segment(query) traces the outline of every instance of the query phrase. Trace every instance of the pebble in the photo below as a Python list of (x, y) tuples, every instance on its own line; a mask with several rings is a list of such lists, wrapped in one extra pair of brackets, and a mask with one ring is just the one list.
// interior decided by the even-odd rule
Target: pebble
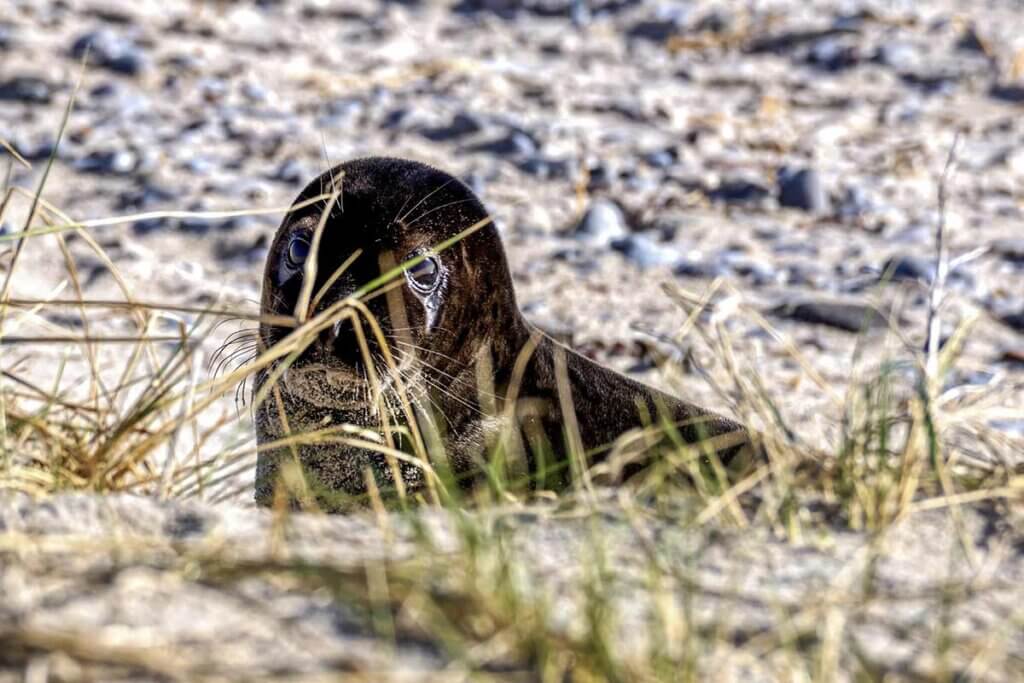
[(274, 172), (268, 178), (272, 180), (290, 185), (299, 185), (307, 182), (314, 176), (303, 163), (293, 158), (290, 158), (283, 161)]
[(831, 72), (839, 72), (859, 65), (863, 60), (858, 46), (838, 37), (829, 36), (814, 43), (807, 54), (806, 62), (814, 67)]
[(518, 164), (518, 168), (525, 173), (543, 179), (564, 179), (569, 177), (572, 165), (568, 160), (562, 159), (553, 159), (537, 155), (524, 160)]
[(132, 41), (105, 28), (80, 35), (73, 43), (70, 53), (73, 58), (81, 60), (88, 50), (90, 63), (117, 73), (130, 76), (135, 76), (141, 73), (145, 67), (146, 61), (141, 49)]
[(463, 112), (458, 112), (452, 119), (450, 123), (444, 126), (423, 129), (419, 133), (424, 137), (435, 142), (440, 142), (458, 139), (474, 134), (483, 130), (485, 126), (479, 117)]
[(767, 188), (755, 182), (741, 179), (722, 181), (716, 188), (706, 193), (710, 200), (732, 204), (748, 205), (760, 203), (771, 195)]
[(75, 167), (77, 171), (101, 175), (130, 175), (135, 171), (139, 163), (138, 155), (128, 150), (102, 151), (97, 150), (90, 153), (76, 162)]
[(872, 61), (898, 71), (911, 71), (920, 65), (921, 59), (919, 52), (912, 44), (904, 42), (886, 42), (877, 48)]
[(1015, 313), (1007, 314), (1000, 318), (1004, 324), (1019, 332), (1024, 333), (1024, 309)]
[(506, 135), (495, 139), (482, 142), (467, 148), (471, 152), (482, 152), (504, 157), (528, 157), (537, 153), (538, 146), (535, 140), (529, 135), (521, 131), (512, 130)]
[(990, 96), (1001, 101), (1013, 104), (1024, 104), (1024, 86), (1013, 84), (994, 84), (989, 91)]
[(726, 264), (719, 262), (710, 261), (706, 259), (696, 259), (687, 257), (683, 257), (676, 262), (673, 268), (673, 272), (676, 276), (688, 278), (703, 279), (711, 279), (729, 274), (730, 270)]
[(118, 197), (116, 206), (119, 211), (129, 210), (134, 211), (141, 211), (151, 209), (155, 206), (171, 204), (180, 198), (180, 193), (174, 189), (147, 182), (139, 188), (121, 193)]
[(612, 241), (610, 245), (614, 250), (620, 253), (627, 259), (643, 269), (653, 268), (663, 266), (672, 266), (679, 261), (679, 253), (671, 247), (658, 243), (649, 236), (644, 234), (630, 234)]
[(989, 52), (986, 42), (980, 35), (974, 25), (969, 25), (962, 33), (956, 44), (956, 48), (963, 51), (983, 53), (987, 55)]
[(811, 168), (803, 168), (795, 169), (783, 166), (777, 173), (778, 187), (778, 199), (781, 206), (799, 209), (814, 213), (826, 213), (829, 208), (829, 200), (817, 171)]
[(864, 328), (880, 328), (888, 326), (887, 318), (873, 307), (858, 303), (821, 300), (803, 300), (783, 303), (769, 310), (770, 314), (779, 317), (812, 324), (817, 324), (855, 333), (861, 332)]
[(592, 202), (575, 229), (575, 235), (579, 238), (594, 244), (607, 245), (628, 235), (629, 231), (627, 226), (625, 217), (620, 207), (614, 202), (608, 199), (598, 198)]
[(644, 161), (653, 168), (662, 169), (670, 168), (676, 164), (678, 160), (678, 155), (676, 151), (670, 148), (670, 149), (659, 150), (647, 153), (644, 157)]
[(51, 83), (37, 77), (27, 76), (19, 76), (0, 82), (0, 101), (18, 101), (33, 104), (46, 104), (51, 101), (54, 89)]
[(1011, 262), (1024, 264), (1024, 238), (1008, 238), (1004, 239), (997, 239), (991, 243), (991, 247), (992, 251), (1000, 256), (1004, 259)]
[(171, 219), (164, 217), (152, 217), (138, 220), (132, 224), (132, 229), (133, 233), (139, 236), (144, 236), (156, 232), (166, 230), (172, 223)]

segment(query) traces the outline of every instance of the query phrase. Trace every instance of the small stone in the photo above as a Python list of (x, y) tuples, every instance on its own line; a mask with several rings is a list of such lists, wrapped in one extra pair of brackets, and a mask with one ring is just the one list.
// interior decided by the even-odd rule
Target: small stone
[(728, 266), (720, 262), (714, 261), (693, 259), (684, 257), (678, 260), (673, 267), (673, 273), (678, 276), (687, 278), (704, 279), (711, 279), (729, 274), (730, 270)]
[(128, 150), (117, 150), (115, 151), (94, 151), (75, 163), (75, 167), (78, 171), (100, 175), (129, 175), (135, 171), (139, 162), (137, 155)]
[(858, 46), (840, 38), (830, 36), (817, 41), (810, 49), (806, 58), (807, 63), (825, 71), (836, 72), (848, 69), (860, 65), (862, 58)]
[(482, 121), (477, 117), (467, 113), (461, 112), (456, 114), (448, 125), (421, 130), (420, 134), (433, 141), (439, 142), (457, 139), (468, 136), (483, 130), (484, 126)]
[(1024, 308), (1020, 311), (1005, 315), (1000, 318), (1004, 324), (1019, 332), (1024, 333)]
[(642, 234), (633, 234), (613, 240), (609, 246), (643, 269), (665, 266), (673, 266), (679, 259), (679, 254), (671, 247), (659, 244), (646, 235)]
[(311, 178), (311, 174), (303, 164), (297, 160), (292, 158), (284, 160), (281, 164), (269, 178), (272, 180), (290, 185), (299, 185)]
[(467, 151), (474, 152), (483, 152), (506, 157), (526, 157), (536, 154), (539, 147), (532, 137), (522, 131), (511, 131), (507, 136), (479, 143), (470, 147)]
[(19, 101), (34, 104), (45, 104), (51, 101), (54, 88), (50, 83), (40, 78), (28, 76), (18, 76), (0, 83), (0, 101)]
[(1008, 238), (1006, 239), (999, 239), (992, 242), (991, 247), (992, 251), (1008, 261), (1015, 263), (1020, 263), (1024, 264), (1024, 239), (1020, 238)]
[(868, 328), (879, 328), (888, 326), (888, 320), (882, 313), (873, 307), (857, 303), (819, 300), (786, 302), (769, 310), (775, 316), (802, 322), (822, 325), (856, 333)]
[(678, 160), (678, 155), (674, 149), (665, 149), (648, 153), (644, 157), (644, 161), (649, 165), (655, 168), (662, 169), (670, 168), (676, 164)]
[(606, 245), (618, 239), (625, 237), (629, 233), (624, 214), (621, 209), (615, 202), (600, 198), (593, 201), (575, 229), (575, 234), (579, 238), (595, 244)]
[(635, 24), (626, 32), (630, 38), (647, 40), (660, 43), (664, 43), (670, 38), (680, 33), (681, 30), (677, 23), (669, 20), (670, 21), (642, 21)]
[(147, 235), (151, 233), (164, 230), (169, 227), (171, 220), (165, 217), (152, 217), (138, 220), (132, 224), (132, 229), (135, 234), (141, 236)]
[(808, 168), (794, 169), (784, 167), (778, 171), (778, 198), (781, 206), (799, 209), (814, 213), (823, 213), (829, 210), (829, 201), (819, 175), (816, 170)]
[(146, 210), (156, 206), (173, 202), (180, 198), (180, 193), (170, 188), (147, 182), (141, 188), (121, 193), (118, 197), (117, 208), (122, 211), (126, 210), (139, 211)]
[(951, 73), (933, 73), (910, 71), (900, 73), (899, 77), (904, 84), (917, 88), (927, 95), (950, 94), (954, 91), (958, 83), (959, 75)]
[(935, 277), (935, 261), (922, 257), (907, 255), (898, 255), (887, 260), (881, 271), (880, 280), (916, 280), (930, 285)]
[(143, 53), (134, 42), (108, 30), (104, 29), (83, 34), (74, 41), (70, 51), (72, 58), (81, 59), (88, 53), (90, 62), (98, 66), (114, 72), (130, 76), (137, 76), (145, 67), (145, 59)]
[(996, 84), (990, 88), (989, 95), (995, 99), (1014, 104), (1024, 104), (1024, 86), (1020, 85)]
[(877, 48), (872, 60), (877, 63), (899, 71), (909, 71), (920, 65), (920, 56), (915, 46), (905, 42), (887, 42)]
[(762, 185), (749, 180), (738, 179), (723, 181), (713, 190), (707, 193), (708, 197), (714, 201), (718, 201), (730, 204), (755, 204), (770, 196), (769, 190)]
[(571, 166), (569, 160), (559, 159), (552, 159), (540, 156), (534, 156), (523, 161), (518, 164), (519, 169), (528, 174), (543, 179), (563, 179), (569, 177)]
[(956, 48), (963, 51), (976, 52), (984, 54), (990, 54), (990, 50), (986, 42), (978, 32), (976, 26), (970, 24), (961, 35), (956, 44)]

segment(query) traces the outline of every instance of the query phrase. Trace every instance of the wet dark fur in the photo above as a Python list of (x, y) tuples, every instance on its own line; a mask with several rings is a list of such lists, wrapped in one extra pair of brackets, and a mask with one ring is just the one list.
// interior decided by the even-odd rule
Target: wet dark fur
[[(501, 416), (516, 360), (528, 343), (536, 345), (526, 365), (514, 413), (519, 429), (515, 430), (526, 467), (535, 473), (538, 452), (557, 473), (541, 478), (543, 485), (557, 487), (567, 480), (565, 439), (556, 378), (556, 356), (562, 353), (583, 448), (588, 450), (609, 444), (623, 433), (642, 424), (640, 405), (651, 416), (666, 414), (680, 423), (704, 417), (701, 426), (683, 425), (679, 432), (688, 442), (741, 429), (737, 424), (636, 382), (599, 365), (541, 335), (521, 316), (498, 232), (491, 223), (437, 255), (448, 275), (439, 298), (424, 304), (402, 279), (400, 288), (408, 330), (405, 341), (398, 340), (385, 295), (367, 301), (397, 358), (406, 358), (415, 345), (416, 359), (407, 375), (414, 400), (437, 417), (451, 471), (457, 475), (473, 474), (492, 450), (503, 422), (484, 418), (478, 379), (480, 359), (488, 355), (493, 392), (485, 392), (484, 401), (494, 400)], [(342, 194), (324, 230), (314, 294), (356, 247), (364, 252), (324, 296), (316, 312), (341, 299), (381, 273), (380, 254), (389, 252), (399, 264), (411, 253), (437, 245), (487, 217), (486, 209), (466, 186), (446, 173), (413, 161), (369, 157), (343, 164), (310, 183), (295, 203), (330, 191), (332, 178), (340, 178)], [(363, 371), (354, 335), (349, 335), (312, 344), (293, 366), (295, 376), (317, 363), (323, 370), (290, 382), (280, 381), (276, 391), (255, 410), (258, 441), (263, 445), (284, 435), (278, 411), (283, 410), (292, 433), (347, 423), (378, 429), (379, 420), (364, 402), (369, 393), (359, 377)], [(383, 489), (394, 485), (382, 456), (338, 443), (299, 446), (297, 452), (305, 470), (322, 489), (355, 495), (366, 493), (364, 469), (370, 469)], [(313, 231), (325, 205), (321, 203), (288, 213), (272, 244), (264, 273), (262, 308), (265, 314), (293, 314), (302, 277), (279, 286), (274, 280), (294, 230)], [(262, 504), (270, 503), (280, 463), (291, 455), (287, 447), (260, 453), (255, 498)], [(290, 330), (263, 325), (260, 330), (261, 345), (266, 349), (284, 337)], [(417, 467), (402, 465), (402, 478), (410, 489), (422, 487), (423, 478)], [(256, 392), (267, 382), (268, 371), (255, 377)], [(436, 305), (434, 320), (428, 320), (428, 305)], [(371, 352), (379, 357), (379, 350), (370, 338)]]

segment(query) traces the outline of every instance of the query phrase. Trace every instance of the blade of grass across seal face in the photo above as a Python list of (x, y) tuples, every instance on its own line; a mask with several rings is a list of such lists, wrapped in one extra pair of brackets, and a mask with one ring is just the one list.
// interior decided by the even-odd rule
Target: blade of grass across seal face
[[(304, 265), (303, 281), (294, 314), (299, 322), (305, 322), (309, 314), (310, 302), (316, 278), (322, 235), (329, 217), (342, 194), (343, 188), (344, 174), (336, 179), (332, 176), (332, 191), (323, 210), (313, 235), (309, 250), (309, 254)], [(341, 208), (344, 213), (343, 203)]]

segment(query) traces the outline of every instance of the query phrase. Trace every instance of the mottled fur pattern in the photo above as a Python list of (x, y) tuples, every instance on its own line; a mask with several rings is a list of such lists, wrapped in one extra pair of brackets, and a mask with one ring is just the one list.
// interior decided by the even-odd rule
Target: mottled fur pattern
[[(512, 280), (496, 227), (489, 223), (437, 255), (442, 281), (428, 297), (402, 281), (388, 294), (368, 298), (366, 305), (381, 327), (398, 368), (389, 368), (375, 339), (367, 332), (367, 343), (382, 385), (382, 401), (375, 398), (353, 329), (347, 323), (308, 346), (255, 411), (258, 441), (262, 445), (287, 436), (350, 423), (381, 434), (382, 410), (387, 410), (390, 424), (405, 425), (399, 383), (415, 408), (432, 457), (443, 449), (446, 468), (468, 485), (499, 441), (506, 452), (519, 451), (522, 467), (534, 472), (538, 447), (542, 444), (558, 474), (542, 478), (543, 486), (563, 486), (568, 476), (566, 439), (558, 385), (559, 354), (564, 354), (564, 372), (583, 450), (608, 445), (623, 433), (642, 424), (642, 417), (663, 415), (682, 422), (704, 419), (703, 424), (681, 426), (680, 435), (688, 441), (743, 430), (739, 425), (626, 378), (557, 344), (524, 321), (516, 303)], [(352, 294), (358, 287), (378, 276), (387, 263), (400, 263), (439, 244), (489, 217), (484, 207), (463, 182), (418, 162), (372, 157), (345, 163), (314, 180), (295, 201), (297, 205), (340, 183), (341, 192), (325, 226), (317, 260), (315, 291), (326, 289), (311, 316)], [(377, 452), (337, 441), (268, 449), (260, 453), (255, 496), (262, 505), (271, 502), (281, 464), (295, 455), (322, 493), (320, 503), (333, 508), (328, 491), (357, 496), (365, 493), (368, 470), (382, 489), (395, 486), (387, 460)], [(294, 314), (302, 277), (286, 268), (286, 253), (295, 233), (310, 234), (324, 210), (323, 202), (289, 212), (271, 245), (264, 276), (262, 303), (264, 314)], [(417, 466), (403, 461), (399, 470), (407, 490), (423, 487), (424, 475)], [(259, 341), (265, 349), (280, 341), (290, 330), (262, 324)], [(360, 255), (333, 284), (328, 279), (358, 248)], [(274, 371), (272, 366), (255, 377), (254, 391), (259, 392)], [(513, 378), (513, 369), (524, 352), (521, 377)], [(511, 409), (505, 401), (518, 385)]]

